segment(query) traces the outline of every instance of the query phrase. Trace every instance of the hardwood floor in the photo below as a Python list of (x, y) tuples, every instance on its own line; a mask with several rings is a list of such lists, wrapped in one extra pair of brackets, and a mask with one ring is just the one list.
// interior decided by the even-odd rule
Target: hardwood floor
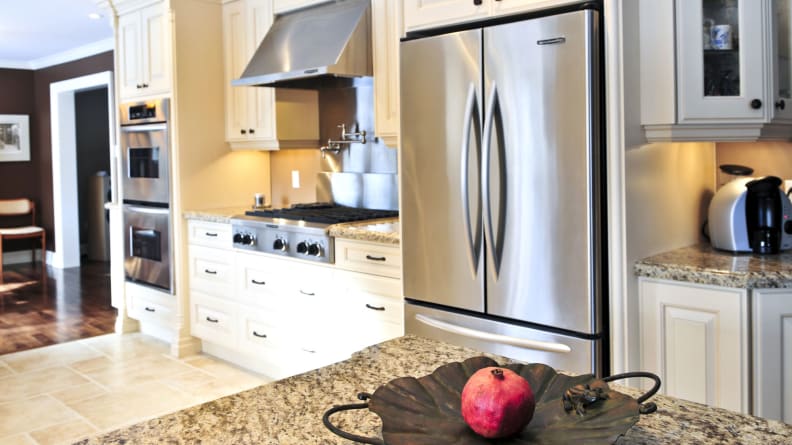
[(91, 262), (79, 268), (59, 269), (48, 267), (43, 273), (40, 265), (21, 264), (4, 266), (3, 281), (0, 285), (0, 355), (113, 332), (116, 310), (110, 306), (110, 288), (109, 263)]

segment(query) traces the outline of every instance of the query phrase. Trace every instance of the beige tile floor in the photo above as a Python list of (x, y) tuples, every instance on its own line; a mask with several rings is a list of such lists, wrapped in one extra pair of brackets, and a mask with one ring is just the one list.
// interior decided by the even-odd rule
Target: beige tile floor
[(199, 355), (178, 359), (168, 356), (168, 345), (154, 338), (137, 333), (121, 335), (112, 334), (0, 356), (0, 445), (43, 445), (71, 443), (85, 436), (115, 429), (254, 387), (272, 381), (265, 376), (251, 373), (209, 356)]

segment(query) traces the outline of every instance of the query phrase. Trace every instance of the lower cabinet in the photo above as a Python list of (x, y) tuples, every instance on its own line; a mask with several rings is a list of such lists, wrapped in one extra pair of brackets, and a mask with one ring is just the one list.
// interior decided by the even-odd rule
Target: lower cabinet
[(171, 327), (175, 321), (176, 313), (176, 304), (174, 296), (166, 292), (160, 291), (147, 286), (126, 282), (125, 285), (125, 295), (128, 315), (132, 318), (144, 323), (151, 323), (158, 326), (165, 327)]
[(781, 421), (792, 424), (792, 289), (762, 289), (752, 291), (753, 325), (753, 415)]
[(639, 282), (641, 323), (642, 369), (658, 374), (662, 380), (661, 392), (667, 395), (744, 413), (750, 413), (750, 364), (748, 294), (746, 290), (641, 278)]
[[(191, 243), (189, 255), (191, 268), (190, 283), (191, 333), (204, 341), (204, 351), (275, 378), (283, 378), (343, 360), (364, 347), (403, 335), (403, 308), (400, 277), (377, 275), (264, 254), (236, 251), (230, 247), (223, 248)], [(388, 275), (394, 275), (390, 268), (385, 268)]]

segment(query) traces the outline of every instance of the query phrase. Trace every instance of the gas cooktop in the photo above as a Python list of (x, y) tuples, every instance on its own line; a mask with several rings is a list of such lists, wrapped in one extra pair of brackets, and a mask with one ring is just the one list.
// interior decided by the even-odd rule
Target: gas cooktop
[(398, 216), (398, 211), (346, 207), (327, 203), (314, 203), (312, 204), (297, 204), (289, 208), (252, 210), (246, 211), (244, 215), (232, 218), (233, 246), (236, 248), (298, 258), (317, 262), (334, 263), (334, 239), (326, 234), (326, 228), (330, 225), (339, 223), (360, 221)]
[(289, 208), (276, 209), (254, 210), (246, 211), (244, 215), (269, 218), (277, 218), (323, 224), (333, 224), (383, 218), (398, 216), (398, 211), (355, 208), (336, 205), (329, 203), (314, 203), (310, 204), (296, 204)]

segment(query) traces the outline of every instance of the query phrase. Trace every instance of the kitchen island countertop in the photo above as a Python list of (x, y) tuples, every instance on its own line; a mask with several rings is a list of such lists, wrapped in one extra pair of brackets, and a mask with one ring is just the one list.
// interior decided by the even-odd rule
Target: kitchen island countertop
[[(79, 444), (145, 444), (174, 443), (295, 445), (300, 444), (346, 444), (351, 443), (332, 434), (322, 424), (322, 413), (335, 404), (357, 403), (356, 394), (363, 391), (372, 393), (377, 387), (399, 376), (425, 376), (441, 365), (482, 354), (470, 349), (408, 335), (364, 349), (347, 360), (315, 370), (108, 433), (84, 440)], [(663, 396), (656, 396), (652, 399), (660, 407), (656, 413), (643, 416), (616, 444), (735, 444), (742, 443), (780, 444), (792, 442), (792, 426)], [(333, 421), (347, 431), (367, 436), (379, 436), (380, 423), (377, 416), (367, 411), (354, 411), (333, 415)], [(640, 391), (614, 385), (615, 389), (636, 397)], [(491, 356), (503, 364), (502, 358)]]
[(770, 255), (755, 255), (748, 253), (735, 254), (716, 250), (707, 244), (698, 244), (658, 254), (639, 261), (634, 266), (635, 275), (651, 278), (672, 280), (700, 284), (748, 289), (761, 288), (792, 288), (792, 252)]

